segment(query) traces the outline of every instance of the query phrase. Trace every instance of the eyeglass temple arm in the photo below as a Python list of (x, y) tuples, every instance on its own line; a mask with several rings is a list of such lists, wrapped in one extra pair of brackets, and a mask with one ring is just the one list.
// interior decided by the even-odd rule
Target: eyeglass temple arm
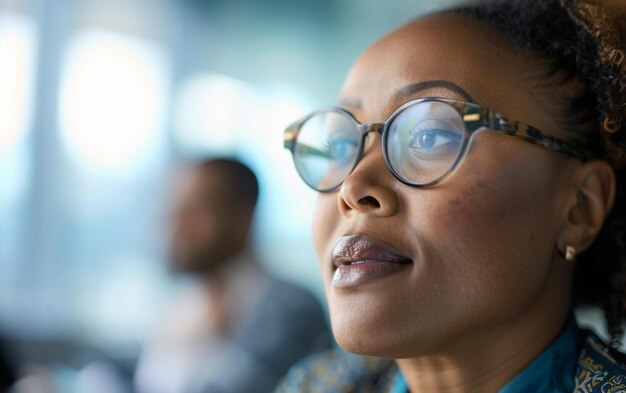
[[(284, 142), (284, 147), (288, 149), (293, 152), (295, 145), (295, 140), (297, 135), (298, 123), (290, 126), (285, 130), (283, 138)], [(321, 157), (326, 158), (330, 157), (329, 151), (324, 151), (314, 147), (300, 143), (299, 146), (299, 150), (303, 153), (307, 154)]]
[(294, 147), (299, 125), (297, 121), (296, 123), (292, 124), (286, 128), (283, 135), (283, 139), (284, 147), (290, 150), (292, 152)]
[[(569, 142), (562, 140), (550, 135), (545, 134), (535, 127), (516, 121), (512, 120), (501, 114), (493, 110), (485, 110), (482, 114), (483, 121), (482, 122), (483, 126), (504, 133), (522, 138), (534, 144), (542, 146), (551, 150), (573, 156), (583, 160), (587, 158), (586, 154)], [(471, 113), (469, 116), (475, 115)]]

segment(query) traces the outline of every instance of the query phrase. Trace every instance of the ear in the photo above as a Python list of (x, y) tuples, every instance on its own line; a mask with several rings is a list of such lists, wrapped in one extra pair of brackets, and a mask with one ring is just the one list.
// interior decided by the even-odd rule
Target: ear
[(614, 204), (616, 183), (614, 171), (610, 165), (604, 161), (595, 160), (586, 162), (576, 169), (574, 188), (570, 194), (566, 223), (559, 237), (558, 246), (559, 250), (564, 254), (567, 245), (572, 246), (578, 253), (589, 247), (602, 228), (604, 221)]

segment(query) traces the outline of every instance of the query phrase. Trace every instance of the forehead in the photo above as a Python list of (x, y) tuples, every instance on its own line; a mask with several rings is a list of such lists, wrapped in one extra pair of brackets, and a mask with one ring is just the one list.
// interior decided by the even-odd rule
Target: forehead
[(470, 95), (475, 102), (491, 107), (541, 128), (552, 128), (556, 126), (546, 114), (545, 103), (536, 97), (542, 82), (537, 77), (540, 59), (522, 53), (500, 33), (483, 22), (452, 14), (447, 13), (434, 15), (414, 21), (396, 30), (373, 45), (359, 58), (351, 70), (342, 89), (340, 100), (364, 122), (384, 121), (397, 107), (413, 98), (428, 96), (435, 96), (467, 100), (461, 93), (445, 87), (431, 87), (405, 95), (400, 93), (408, 86), (429, 81), (445, 81), (457, 85)]

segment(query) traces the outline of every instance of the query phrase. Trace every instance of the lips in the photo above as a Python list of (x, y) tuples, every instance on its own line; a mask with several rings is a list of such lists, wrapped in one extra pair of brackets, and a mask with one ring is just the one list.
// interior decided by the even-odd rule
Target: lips
[(412, 264), (412, 260), (401, 252), (373, 238), (363, 235), (342, 236), (332, 249), (332, 258), (336, 269), (333, 276), (332, 284), (337, 287), (343, 288), (356, 287), (404, 270)]

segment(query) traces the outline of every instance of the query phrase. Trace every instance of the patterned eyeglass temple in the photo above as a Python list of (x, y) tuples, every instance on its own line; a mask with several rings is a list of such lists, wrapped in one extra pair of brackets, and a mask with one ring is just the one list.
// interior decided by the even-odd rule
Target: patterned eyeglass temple
[[(500, 113), (487, 109), (487, 113), (484, 117), (482, 121), (483, 126), (488, 124), (488, 128), (525, 139), (529, 142), (539, 145), (551, 150), (559, 152), (584, 160), (588, 159), (588, 155), (584, 153), (571, 143), (543, 133), (539, 129), (521, 122), (509, 119)], [(490, 124), (490, 119), (496, 120)]]

